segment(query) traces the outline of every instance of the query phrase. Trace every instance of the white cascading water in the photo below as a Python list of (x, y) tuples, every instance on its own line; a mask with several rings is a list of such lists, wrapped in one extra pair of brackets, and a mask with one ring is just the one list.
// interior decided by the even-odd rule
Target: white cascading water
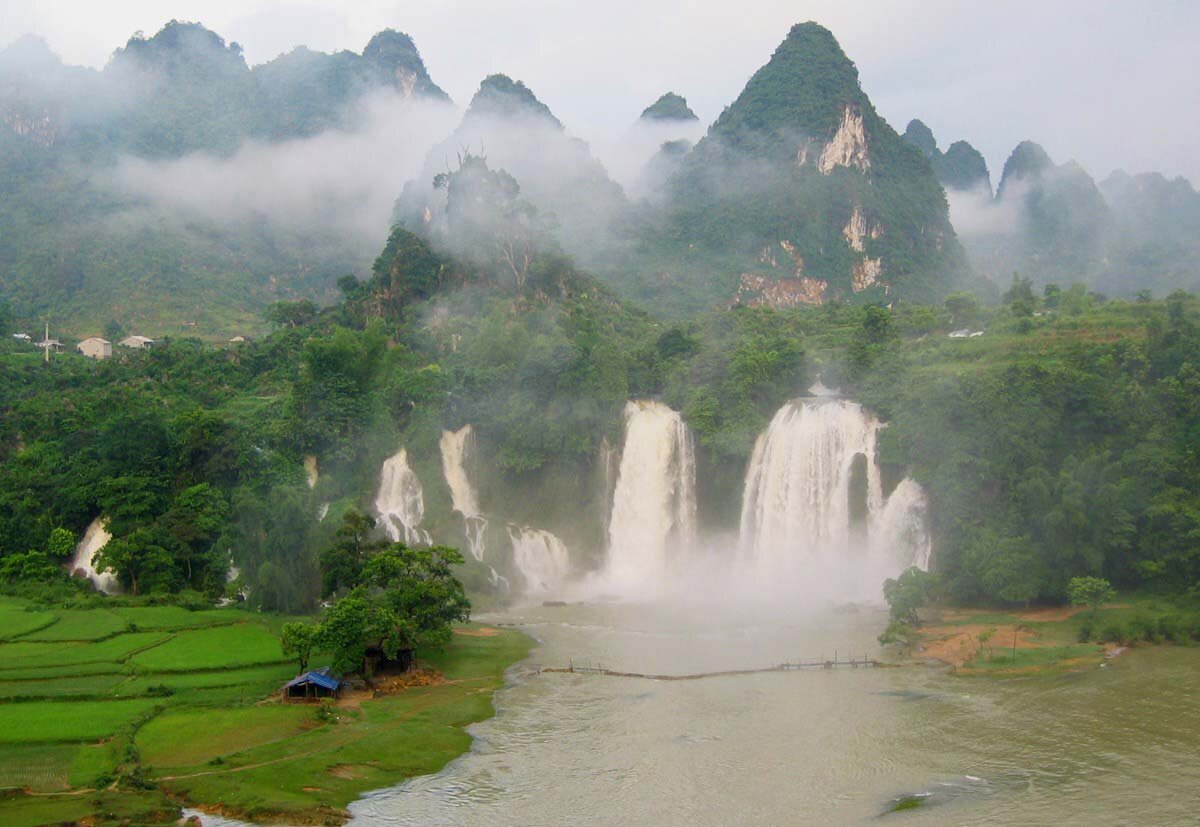
[(483, 561), (487, 520), (480, 510), (475, 492), (468, 477), (465, 464), (474, 442), (472, 425), (468, 424), (457, 431), (443, 430), (440, 440), (440, 450), (444, 476), (451, 493), (452, 508), (463, 517), (468, 550), (476, 560)]
[(523, 578), (526, 594), (551, 592), (561, 587), (566, 580), (570, 569), (570, 556), (567, 547), (557, 536), (545, 530), (509, 524), (507, 528), (512, 547), (514, 565)]
[[(837, 599), (878, 599), (882, 580), (895, 576), (910, 565), (928, 565), (930, 542), (925, 526), (925, 492), (914, 481), (904, 480), (885, 502), (876, 457), (876, 439), (882, 425), (855, 402), (827, 397), (791, 401), (778, 411), (767, 430), (758, 438), (748, 467), (742, 507), (740, 546), (748, 566), (763, 580), (810, 578), (814, 587)], [(863, 511), (866, 537), (854, 530), (851, 506), (852, 469), (858, 456), (865, 475)]]
[(923, 488), (913, 480), (906, 478), (900, 482), (888, 498), (877, 520), (874, 533), (873, 552), (894, 557), (902, 571), (914, 565), (925, 570), (929, 566), (932, 548), (928, 525), (928, 498)]
[(429, 533), (419, 528), (424, 515), (423, 490), (419, 479), (410, 466), (406, 449), (402, 447), (396, 454), (384, 461), (381, 472), (379, 489), (375, 502), (375, 507), (384, 528), (393, 541), (402, 541), (410, 545), (428, 545), (432, 543)]
[(618, 470), (608, 531), (607, 580), (618, 588), (643, 588), (661, 583), (674, 557), (695, 540), (695, 467), (690, 435), (679, 413), (660, 403), (648, 401), (629, 401), (625, 408), (625, 439)]
[(111, 537), (105, 528), (103, 518), (97, 517), (88, 526), (82, 539), (77, 546), (68, 565), (69, 574), (87, 577), (98, 591), (112, 594), (121, 592), (120, 582), (114, 574), (97, 572), (92, 564), (96, 553), (107, 544)]

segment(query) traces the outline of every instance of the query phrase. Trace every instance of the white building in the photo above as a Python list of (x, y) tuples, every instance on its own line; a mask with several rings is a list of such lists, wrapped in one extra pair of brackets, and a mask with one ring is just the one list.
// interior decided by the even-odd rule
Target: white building
[(139, 335), (132, 335), (118, 342), (121, 347), (143, 349), (152, 347), (156, 341), (151, 338)]
[(99, 359), (109, 358), (112, 354), (112, 345), (108, 340), (98, 337), (90, 337), (78, 343), (76, 348), (78, 352), (90, 358)]

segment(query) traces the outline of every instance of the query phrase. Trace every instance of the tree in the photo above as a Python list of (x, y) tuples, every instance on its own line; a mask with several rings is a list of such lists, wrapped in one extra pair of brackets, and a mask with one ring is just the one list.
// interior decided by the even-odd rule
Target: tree
[(1090, 619), (1094, 620), (1099, 609), (1104, 604), (1115, 599), (1116, 594), (1108, 580), (1100, 577), (1075, 577), (1070, 580), (1067, 587), (1068, 602), (1073, 606), (1090, 606)]
[(940, 580), (937, 576), (914, 566), (902, 573), (898, 578), (886, 580), (883, 587), (884, 597), (889, 606), (892, 620), (906, 624), (919, 623), (918, 610), (935, 600), (939, 592)]
[(321, 552), (320, 563), (322, 582), (322, 596), (327, 597), (342, 589), (349, 589), (358, 583), (363, 568), (370, 557), (387, 547), (387, 540), (372, 540), (376, 522), (370, 517), (350, 508), (343, 516), (342, 524), (335, 533), (334, 544)]
[(134, 531), (127, 537), (112, 539), (96, 553), (93, 562), (96, 571), (112, 571), (135, 597), (143, 591), (152, 591), (159, 587), (170, 585), (170, 575), (172, 568), (172, 557), (160, 543), (151, 529), (141, 528)]
[(308, 300), (276, 302), (268, 307), (264, 314), (267, 321), (277, 327), (297, 327), (311, 324), (317, 317), (317, 308), (314, 303)]
[(464, 561), (457, 549), (441, 546), (417, 549), (396, 543), (369, 557), (353, 590), (325, 612), (317, 632), (316, 645), (333, 653), (333, 669), (342, 673), (364, 670), (367, 651), (375, 648), (386, 658), (400, 663), (406, 670), (417, 647), (446, 645), (451, 639), (451, 623), (469, 620), (470, 605), (461, 583), (453, 574), (452, 567)]
[(64, 560), (72, 555), (75, 547), (75, 538), (73, 533), (66, 528), (58, 527), (51, 531), (46, 544), (46, 555), (55, 560)]
[(978, 299), (974, 294), (967, 292), (956, 292), (946, 297), (944, 304), (946, 310), (951, 316), (953, 325), (968, 325), (974, 322), (978, 315), (980, 308)]
[(1037, 299), (1032, 287), (1031, 279), (1021, 277), (1014, 272), (1012, 283), (1008, 290), (1004, 293), (1002, 298), (1005, 304), (1009, 305), (1014, 315), (1018, 317), (1026, 317), (1031, 316), (1037, 305)]
[(311, 653), (318, 638), (319, 626), (300, 622), (291, 622), (282, 625), (280, 639), (283, 654), (297, 657), (300, 673), (307, 670)]
[(315, 634), (315, 645), (332, 654), (332, 669), (339, 674), (358, 672), (364, 669), (368, 640), (377, 639), (379, 623), (376, 618), (377, 609), (367, 597), (364, 590), (359, 589), (340, 600), (325, 612)]

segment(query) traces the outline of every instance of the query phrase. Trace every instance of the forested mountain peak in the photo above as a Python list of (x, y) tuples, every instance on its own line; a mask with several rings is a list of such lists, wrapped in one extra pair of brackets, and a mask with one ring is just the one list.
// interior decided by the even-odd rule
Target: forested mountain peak
[(154, 36), (147, 38), (139, 33), (130, 38), (125, 47), (115, 50), (109, 64), (110, 69), (132, 68), (147, 71), (196, 73), (215, 70), (226, 71), (248, 71), (240, 45), (235, 42), (227, 44), (221, 36), (199, 23), (171, 20)]
[[(872, 107), (859, 86), (857, 69), (829, 30), (813, 22), (794, 25), (767, 63), (752, 76), (737, 99), (727, 107), (710, 129), (707, 140), (717, 139), (730, 146), (760, 154), (777, 156), (784, 151), (797, 156), (806, 156), (805, 147), (812, 141), (838, 138), (838, 150), (825, 159), (805, 158), (827, 168), (847, 164), (863, 168), (869, 166), (863, 111)], [(799, 150), (787, 144), (802, 142)], [(878, 120), (872, 109), (868, 116)]]
[(992, 195), (990, 178), (985, 159), (972, 145), (965, 141), (955, 141), (944, 153), (938, 148), (937, 141), (931, 129), (919, 119), (912, 119), (902, 136), (906, 142), (920, 150), (929, 161), (940, 183), (949, 190), (985, 190), (988, 198)]
[(7, 70), (11, 68), (29, 68), (47, 65), (56, 66), (61, 66), (62, 62), (58, 55), (53, 52), (44, 38), (33, 34), (24, 34), (0, 50), (0, 71)]
[(466, 114), (467, 118), (488, 116), (509, 119), (525, 117), (545, 121), (560, 129), (562, 125), (547, 106), (538, 99), (531, 89), (519, 80), (515, 81), (506, 75), (497, 73), (487, 76), (481, 83), (479, 88), (470, 103)]
[(382, 78), (407, 94), (420, 94), (437, 99), (449, 101), (449, 96), (432, 81), (412, 37), (407, 34), (391, 29), (386, 29), (374, 35), (363, 50), (362, 57), (381, 74)]
[(684, 160), (668, 186), (666, 232), (652, 243), (660, 249), (680, 244), (674, 255), (691, 259), (705, 249), (705, 269), (720, 256), (723, 279), (736, 281), (726, 289), (734, 302), (781, 307), (821, 303), (858, 294), (865, 300), (881, 300), (899, 290), (911, 297), (945, 289), (963, 263), (948, 217), (946, 201), (928, 162), (879, 116), (859, 84), (858, 71), (828, 30), (812, 22), (796, 25)]
[(657, 121), (694, 121), (699, 119), (687, 103), (687, 99), (673, 92), (666, 92), (639, 115), (642, 120)]
[(1012, 186), (1013, 182), (1038, 178), (1048, 171), (1055, 168), (1055, 164), (1043, 147), (1033, 141), (1025, 140), (1016, 146), (1006, 161), (997, 191), (997, 198), (1002, 198), (1006, 190)]
[(907, 142), (916, 147), (928, 158), (933, 158), (938, 152), (937, 141), (932, 131), (925, 123), (918, 119), (912, 119), (907, 126), (902, 136)]

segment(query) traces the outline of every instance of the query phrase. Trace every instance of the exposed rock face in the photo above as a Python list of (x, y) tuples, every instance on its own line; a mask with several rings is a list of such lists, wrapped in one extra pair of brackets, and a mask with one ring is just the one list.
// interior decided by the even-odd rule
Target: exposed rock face
[(868, 154), (867, 139), (862, 115), (856, 106), (847, 105), (836, 133), (823, 150), (817, 164), (818, 168), (822, 174), (828, 175), (838, 166), (854, 167), (864, 172), (870, 170), (871, 164)]
[(827, 281), (805, 277), (790, 279), (775, 279), (750, 273), (743, 273), (740, 277), (739, 286), (734, 303), (752, 307), (770, 307), (776, 309), (786, 309), (804, 305), (822, 305), (825, 300), (825, 294), (829, 286)]
[[(700, 277), (696, 251), (711, 249), (717, 278), (739, 282), (745, 274), (784, 276), (788, 258), (803, 260), (803, 270), (785, 277), (786, 305), (802, 294), (806, 302), (891, 286), (902, 298), (926, 301), (938, 297), (966, 275), (963, 256), (948, 218), (945, 195), (933, 171), (878, 113), (860, 86), (857, 70), (829, 31), (813, 22), (795, 25), (768, 62), (753, 75), (736, 100), (726, 108), (684, 160), (667, 189), (666, 216), (653, 224), (653, 237), (644, 245), (658, 256), (679, 255)], [(924, 234), (923, 227), (937, 228), (938, 234)], [(850, 209), (859, 207), (846, 228)], [(801, 277), (813, 281), (802, 288)]]
[(867, 222), (860, 207), (856, 206), (849, 221), (843, 229), (843, 235), (852, 250), (859, 252), (865, 252), (864, 240), (869, 234)]
[(49, 113), (44, 112), (39, 115), (28, 115), (13, 111), (6, 111), (2, 117), (4, 125), (16, 134), (27, 138), (42, 147), (49, 148), (54, 146), (57, 136), (57, 129)]
[(852, 288), (853, 292), (859, 292), (873, 286), (878, 282), (882, 272), (882, 261), (877, 258), (865, 258), (852, 266)]

